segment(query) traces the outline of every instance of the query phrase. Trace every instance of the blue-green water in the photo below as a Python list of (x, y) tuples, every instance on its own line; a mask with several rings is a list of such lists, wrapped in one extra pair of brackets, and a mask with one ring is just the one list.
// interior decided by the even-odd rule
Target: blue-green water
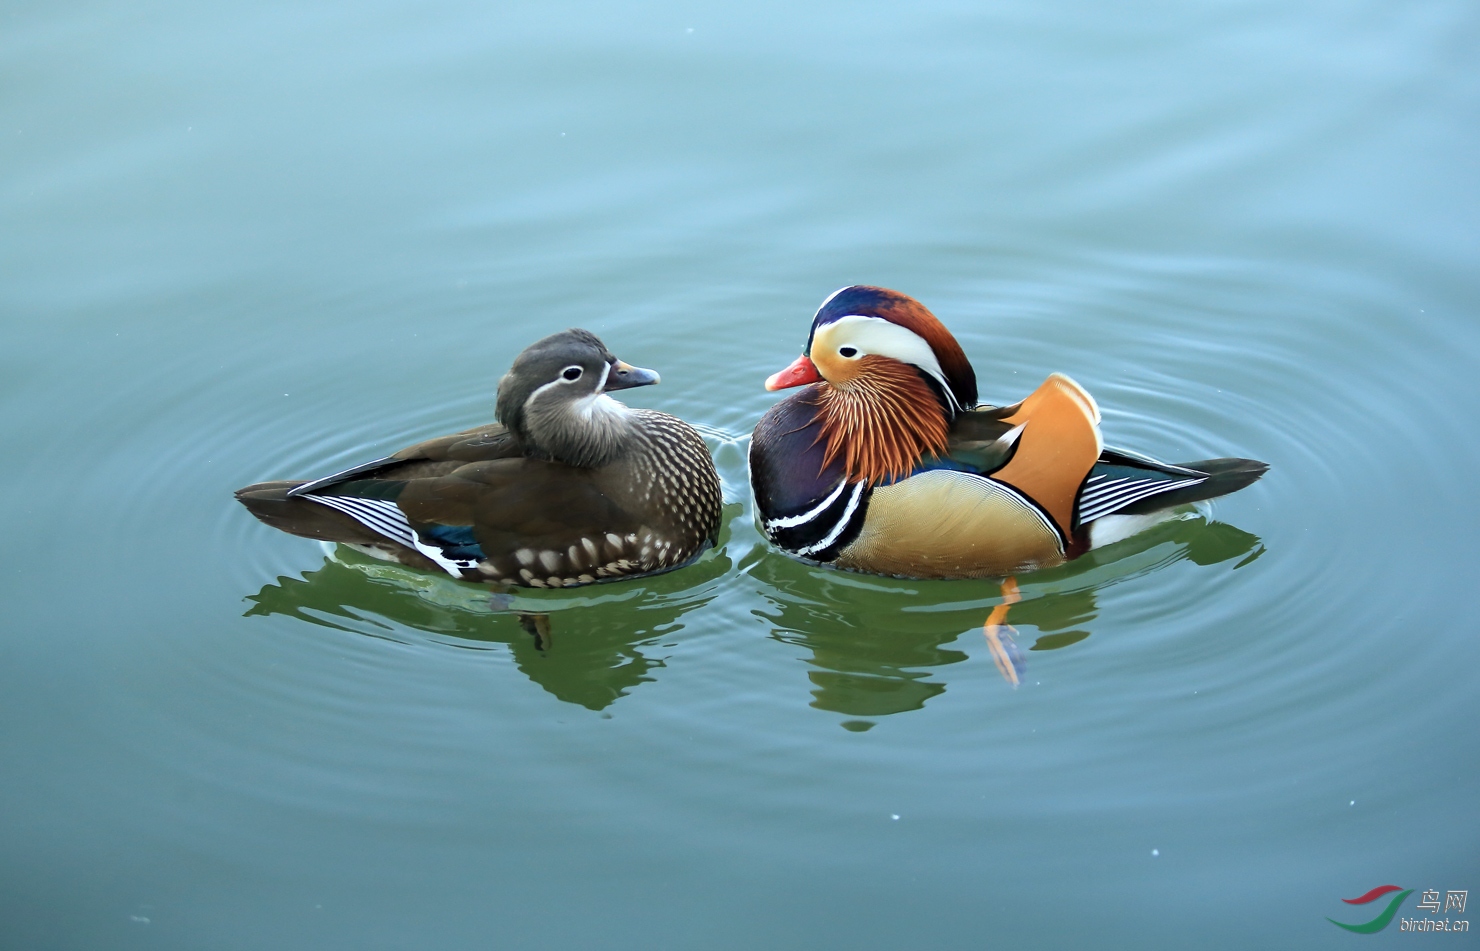
[[(1480, 330), (1480, 14), (1467, 2), (806, 5), (249, 3), (85, 2), (0, 9), (0, 410), (4, 623), (0, 657), (0, 947), (34, 949), (1325, 947), (1405, 944), (1396, 924), (1372, 939), (1331, 927), (1381, 910), (1340, 902), (1375, 887), (1480, 888), (1475, 486)], [(876, 579), (809, 568), (769, 551), (752, 525), (743, 454), (749, 429), (772, 400), (760, 380), (795, 357), (820, 299), (854, 281), (915, 294), (959, 334), (990, 402), (1016, 401), (1053, 369), (1070, 373), (1100, 399), (1108, 442), (1175, 460), (1241, 454), (1273, 463), (1263, 482), (1098, 558), (1022, 579), (1025, 601), (1013, 609), (1028, 676), (1015, 691), (996, 672), (980, 630), (997, 586)], [(662, 371), (664, 385), (630, 395), (699, 424), (713, 446), (730, 505), (721, 549), (696, 567), (650, 580), (520, 597), (553, 618), (544, 652), (477, 587), (397, 569), (267, 530), (230, 500), (230, 489), (262, 478), (311, 476), (491, 418), (495, 382), (525, 343), (573, 324), (595, 330), (623, 359)]]

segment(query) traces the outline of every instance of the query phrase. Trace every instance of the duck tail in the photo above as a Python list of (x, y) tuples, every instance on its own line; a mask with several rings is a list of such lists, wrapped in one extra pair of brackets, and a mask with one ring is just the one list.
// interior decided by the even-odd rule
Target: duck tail
[(255, 484), (236, 490), (235, 497), (258, 519), (269, 526), (297, 536), (327, 541), (357, 544), (372, 544), (385, 542), (359, 523), (334, 509), (314, 503), (305, 498), (290, 495), (291, 490), (308, 483), (298, 481), (272, 481)]
[(1146, 514), (1185, 504), (1216, 498), (1239, 490), (1258, 480), (1269, 468), (1268, 464), (1257, 460), (1238, 458), (1219, 458), (1176, 464), (1180, 468), (1208, 474), (1208, 478), (1193, 485), (1152, 496), (1118, 510), (1116, 514)]

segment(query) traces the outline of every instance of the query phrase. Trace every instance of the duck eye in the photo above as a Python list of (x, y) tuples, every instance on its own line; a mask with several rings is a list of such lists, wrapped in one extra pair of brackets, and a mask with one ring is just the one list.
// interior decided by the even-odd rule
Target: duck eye
[(561, 375), (566, 381), (573, 381), (577, 380), (582, 376), (583, 368), (579, 366), (570, 366), (565, 369)]
[(846, 358), (852, 358), (857, 356), (858, 352), (856, 348), (849, 346), (839, 347), (839, 355)]

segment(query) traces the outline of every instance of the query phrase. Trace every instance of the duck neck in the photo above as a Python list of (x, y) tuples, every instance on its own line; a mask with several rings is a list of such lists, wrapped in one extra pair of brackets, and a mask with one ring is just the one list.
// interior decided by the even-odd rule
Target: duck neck
[(908, 477), (925, 454), (942, 454), (946, 448), (951, 421), (936, 394), (913, 367), (893, 361), (884, 361), (841, 385), (819, 384), (818, 403), (821, 426), (820, 440), (825, 441), (824, 468), (841, 458), (849, 482), (878, 483)]
[(576, 401), (550, 406), (527, 406), (523, 415), (521, 436), (531, 454), (579, 467), (595, 468), (608, 464), (622, 454), (634, 425), (633, 412), (625, 405), (604, 394), (595, 394)]

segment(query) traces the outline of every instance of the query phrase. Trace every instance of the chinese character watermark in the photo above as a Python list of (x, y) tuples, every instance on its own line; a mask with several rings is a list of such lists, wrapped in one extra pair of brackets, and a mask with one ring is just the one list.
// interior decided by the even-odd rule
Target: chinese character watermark
[[(1441, 919), (1425, 917), (1423, 918), (1401, 918), (1399, 924), (1399, 932), (1469, 932), (1469, 921), (1464, 919)], [(1442, 910), (1446, 913), (1453, 912), (1464, 913), (1466, 907), (1468, 894), (1468, 890), (1445, 890)], [(1437, 889), (1423, 889), (1421, 899), (1416, 905), (1416, 909), (1436, 916), (1441, 911), (1440, 896), (1441, 892)]]
[[(1384, 930), (1392, 923), (1403, 903), (1416, 890), (1403, 888), (1393, 884), (1385, 884), (1373, 888), (1356, 898), (1342, 899), (1347, 905), (1368, 905), (1380, 899), (1386, 899), (1386, 906), (1368, 921), (1350, 923), (1328, 918), (1331, 923), (1347, 931), (1362, 934), (1371, 934)], [(1418, 911), (1438, 916), (1442, 908), (1444, 913), (1464, 913), (1467, 905), (1468, 890), (1444, 890), (1428, 888), (1423, 890), (1415, 906)], [(1399, 919), (1399, 932), (1469, 932), (1470, 921), (1463, 919), (1416, 917)], [(1440, 895), (1444, 895), (1441, 907)]]

